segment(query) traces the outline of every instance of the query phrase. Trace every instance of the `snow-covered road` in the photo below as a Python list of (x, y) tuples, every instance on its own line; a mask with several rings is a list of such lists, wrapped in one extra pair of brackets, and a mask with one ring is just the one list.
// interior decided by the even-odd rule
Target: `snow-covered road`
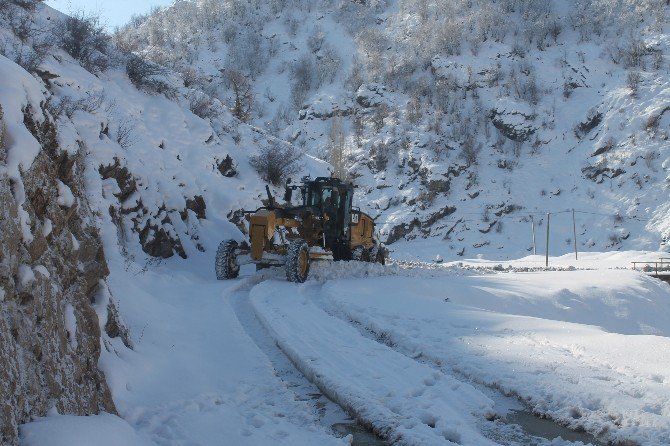
[[(323, 393), (391, 443), (413, 445), (550, 445), (581, 444), (577, 440), (658, 446), (670, 444), (670, 287), (635, 272), (615, 270), (495, 274), (440, 266), (380, 266), (347, 262), (315, 266), (311, 280), (303, 284), (287, 283), (281, 271), (245, 272), (240, 279), (218, 283), (199, 268), (182, 272), (171, 265), (139, 270), (136, 266), (114, 267), (109, 284), (136, 347), (127, 350), (118, 338), (106, 339), (102, 363), (122, 419), (108, 415), (81, 418), (53, 415), (24, 426), (22, 432), (24, 445), (97, 443), (139, 445), (276, 445), (349, 444), (347, 439), (335, 437), (332, 425), (347, 418), (341, 408), (318, 394)], [(531, 411), (593, 436), (575, 434), (568, 440), (535, 438), (509, 409)]]
[(488, 444), (481, 434), (492, 429), (488, 421), (501, 414), (492, 401), (468, 383), (475, 382), (519, 398), (534, 412), (577, 430), (585, 430), (604, 441), (634, 441), (647, 445), (670, 445), (670, 341), (667, 337), (670, 303), (667, 285), (630, 271), (576, 271), (566, 272), (439, 277), (432, 278), (376, 277), (333, 280), (299, 286), (279, 281), (265, 282), (252, 289), (252, 301), (258, 314), (283, 349), (306, 375), (328, 391), (331, 397), (354, 412), (388, 438), (410, 444), (443, 444), (445, 439), (462, 444)]

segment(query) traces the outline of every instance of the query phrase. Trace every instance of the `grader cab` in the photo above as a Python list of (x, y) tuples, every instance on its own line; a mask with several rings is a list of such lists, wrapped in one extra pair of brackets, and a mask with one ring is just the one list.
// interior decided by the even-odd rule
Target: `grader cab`
[[(313, 180), (306, 176), (299, 185), (292, 185), (288, 179), (284, 197), (285, 205), (279, 206), (267, 187), (268, 205), (245, 213), (248, 224), (249, 242), (238, 243), (235, 239), (222, 241), (217, 251), (215, 265), (217, 280), (237, 278), (241, 264), (254, 263), (260, 267), (284, 265), (288, 281), (302, 283), (308, 278), (310, 262), (318, 260), (353, 260), (385, 264), (387, 250), (374, 235), (375, 224), (371, 217), (352, 206), (354, 187), (336, 178), (320, 177)], [(291, 204), (295, 192), (299, 192), (300, 205), (295, 206)]]

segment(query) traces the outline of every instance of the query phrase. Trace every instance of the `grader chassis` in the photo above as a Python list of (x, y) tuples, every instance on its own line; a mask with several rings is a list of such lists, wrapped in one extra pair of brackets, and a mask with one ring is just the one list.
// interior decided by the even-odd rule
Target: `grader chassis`
[[(307, 279), (311, 262), (319, 260), (354, 260), (384, 264), (388, 252), (374, 235), (375, 224), (372, 218), (352, 205), (354, 187), (336, 178), (320, 177), (313, 179), (305, 176), (299, 185), (291, 185), (290, 179), (286, 182), (285, 205), (279, 207), (267, 186), (268, 204), (253, 211), (244, 211), (248, 226), (249, 241), (240, 243), (235, 240), (223, 240), (218, 248), (215, 263), (217, 280), (230, 279), (238, 277), (240, 265), (254, 263), (259, 267), (284, 265), (287, 279), (293, 282), (302, 283)], [(295, 190), (301, 193), (301, 205), (291, 206), (292, 195)]]

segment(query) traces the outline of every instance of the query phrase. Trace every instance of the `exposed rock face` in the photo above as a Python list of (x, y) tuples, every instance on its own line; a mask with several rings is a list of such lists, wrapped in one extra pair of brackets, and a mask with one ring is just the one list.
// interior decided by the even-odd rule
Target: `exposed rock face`
[(409, 240), (416, 238), (416, 234), (412, 234), (415, 229), (419, 229), (420, 232), (424, 237), (429, 235), (431, 227), (440, 220), (452, 214), (456, 211), (455, 207), (446, 206), (440, 210), (428, 216), (424, 221), (414, 218), (411, 222), (398, 225), (392, 228), (385, 243), (391, 244), (403, 238)]
[[(144, 252), (152, 256), (162, 258), (169, 258), (176, 253), (183, 258), (187, 257), (180, 239), (174, 230), (169, 213), (164, 204), (153, 215), (150, 210), (146, 208), (140, 197), (136, 196), (138, 180), (131, 174), (127, 167), (122, 166), (118, 158), (114, 158), (114, 163), (106, 166), (100, 165), (98, 171), (104, 180), (115, 179), (119, 190), (113, 194), (119, 200), (120, 208), (110, 207), (110, 214), (118, 227), (122, 227), (123, 223), (120, 218), (120, 214), (131, 215), (130, 219), (133, 223), (132, 230), (139, 235), (139, 240)], [(187, 209), (193, 210), (199, 218), (205, 218), (206, 205), (202, 197), (198, 196), (187, 201), (187, 207), (181, 212), (183, 221), (188, 217)]]
[(56, 143), (54, 126), (47, 120), (41, 123), (35, 123), (27, 112), (25, 124), (43, 148), (28, 170), (20, 175), (26, 194), (22, 207), (29, 217), (31, 237), (26, 237), (19, 223), (19, 196), (16, 179), (11, 180), (0, 168), (0, 365), (0, 444), (9, 445), (17, 444), (18, 425), (30, 421), (31, 417), (45, 415), (49, 409), (55, 408), (61, 413), (84, 415), (104, 411), (114, 413), (115, 407), (103, 374), (98, 368), (101, 343), (100, 323), (93, 306), (99, 289), (108, 271), (99, 235), (93, 223), (97, 218), (88, 207), (81, 181), (83, 160), (59, 150)]
[(514, 108), (513, 104), (503, 103), (491, 111), (490, 117), (493, 124), (506, 138), (518, 142), (523, 142), (528, 140), (537, 130), (533, 123), (534, 117), (531, 112), (524, 109), (525, 107)]

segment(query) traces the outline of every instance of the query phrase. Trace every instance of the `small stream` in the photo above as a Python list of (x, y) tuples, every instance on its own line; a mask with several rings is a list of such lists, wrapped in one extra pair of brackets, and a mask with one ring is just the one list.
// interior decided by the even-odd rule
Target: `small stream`
[(349, 419), (349, 421), (341, 423), (336, 423), (331, 426), (336, 435), (342, 437), (351, 434), (353, 438), (352, 445), (355, 446), (389, 446), (389, 443), (383, 440), (371, 432), (367, 430), (354, 420)]
[(566, 441), (583, 443), (584, 445), (605, 446), (606, 443), (599, 440), (592, 435), (585, 432), (577, 432), (553, 420), (537, 416), (515, 397), (507, 396), (494, 389), (477, 383), (469, 382), (476, 388), (493, 400), (499, 418), (481, 425), (483, 434), (492, 440), (503, 445), (514, 446), (548, 446), (559, 437)]
[(550, 440), (560, 437), (564, 440), (599, 446), (603, 444), (590, 434), (583, 432), (576, 432), (551, 420), (541, 418), (526, 410), (512, 410), (505, 416), (507, 423), (519, 425), (526, 434), (533, 436)]

